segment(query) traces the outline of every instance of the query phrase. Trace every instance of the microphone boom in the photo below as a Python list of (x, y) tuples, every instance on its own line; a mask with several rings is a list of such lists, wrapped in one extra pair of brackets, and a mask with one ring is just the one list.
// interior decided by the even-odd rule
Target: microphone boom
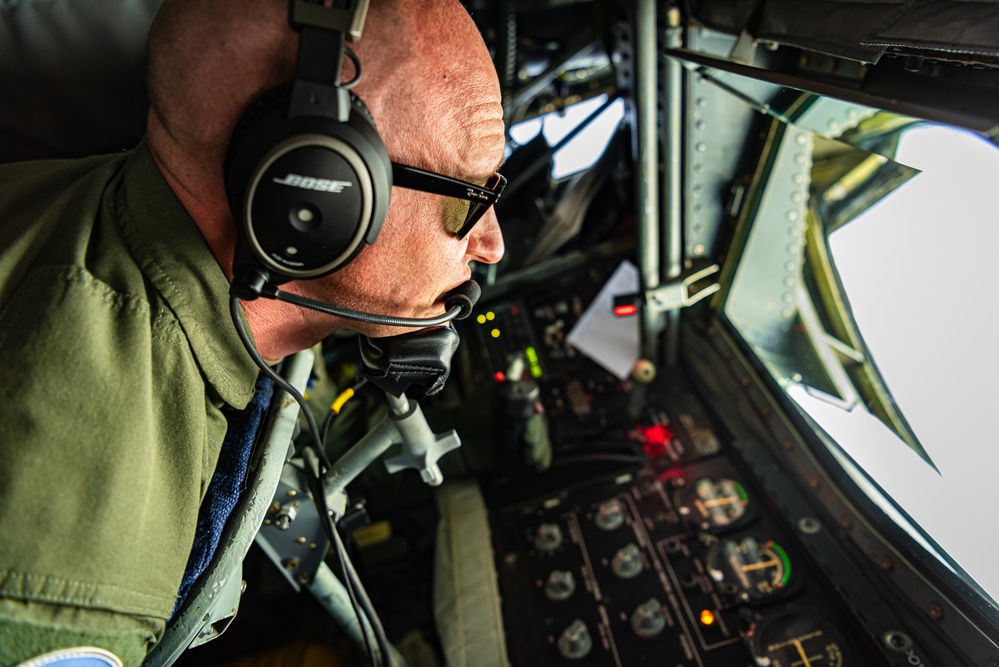
[(455, 319), (463, 319), (469, 316), (475, 303), (481, 294), (481, 290), (476, 282), (469, 280), (450, 292), (445, 302), (447, 312), (440, 316), (425, 318), (404, 318), (373, 314), (341, 307), (281, 290), (271, 285), (265, 285), (260, 291), (259, 295), (335, 316), (376, 325), (408, 327), (427, 327), (445, 324)]

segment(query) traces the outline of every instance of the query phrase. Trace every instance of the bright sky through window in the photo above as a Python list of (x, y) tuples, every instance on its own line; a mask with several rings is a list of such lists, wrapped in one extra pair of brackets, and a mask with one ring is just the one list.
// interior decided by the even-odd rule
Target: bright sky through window
[(999, 534), (990, 526), (977, 524), (984, 512), (995, 505), (996, 474), (999, 469), (999, 444), (992, 418), (996, 411), (999, 351), (995, 342), (996, 304), (995, 250), (999, 245), (999, 148), (969, 133), (938, 126), (920, 126), (904, 133), (895, 160), (923, 171), (873, 208), (830, 235), (830, 248), (861, 333), (898, 406), (941, 473), (937, 474), (878, 421), (859, 407), (848, 414), (797, 389), (790, 394), (808, 411), (902, 508), (994, 598), (999, 598), (999, 574), (994, 555), (999, 549)]
[[(552, 174), (555, 179), (562, 178), (591, 167), (603, 153), (624, 113), (624, 104), (622, 100), (617, 100), (592, 121), (590, 125), (555, 154)], [(515, 125), (510, 130), (510, 137), (519, 144), (527, 143), (541, 132), (549, 145), (554, 145), (585, 120), (600, 106), (606, 102), (608, 96), (602, 95), (595, 98), (567, 107), (563, 113), (553, 112), (541, 117)]]

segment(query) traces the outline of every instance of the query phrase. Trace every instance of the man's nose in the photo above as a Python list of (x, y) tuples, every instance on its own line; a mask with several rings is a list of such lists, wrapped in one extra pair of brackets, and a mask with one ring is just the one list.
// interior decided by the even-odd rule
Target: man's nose
[(505, 246), (495, 210), (491, 208), (478, 222), (469, 233), (466, 255), (469, 259), (488, 264), (495, 264), (503, 257)]

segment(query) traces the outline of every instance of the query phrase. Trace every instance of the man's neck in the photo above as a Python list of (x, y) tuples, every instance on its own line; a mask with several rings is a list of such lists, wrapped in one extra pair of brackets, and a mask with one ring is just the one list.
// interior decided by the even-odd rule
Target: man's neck
[[(154, 160), (168, 185), (178, 198), (205, 239), (214, 257), (229, 280), (233, 280), (233, 260), (236, 242), (236, 229), (225, 195), (220, 156), (217, 161), (203, 155), (192, 155), (179, 145), (153, 111), (150, 115), (147, 133), (147, 142)], [(255, 301), (242, 303), (257, 350), (264, 359), (275, 360), (313, 346), (337, 327), (329, 316), (320, 321), (294, 306), (261, 298)]]

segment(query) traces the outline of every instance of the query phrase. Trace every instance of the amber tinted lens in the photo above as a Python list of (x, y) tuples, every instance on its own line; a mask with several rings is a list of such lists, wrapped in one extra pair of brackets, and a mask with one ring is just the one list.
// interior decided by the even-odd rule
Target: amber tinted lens
[(464, 238), (489, 209), (499, 198), (506, 185), (507, 179), (499, 173), (493, 175), (484, 187), (494, 193), (493, 201), (485, 202), (478, 202), (480, 201), (469, 202), (469, 208), (463, 224), (456, 234), (459, 238)]
[(448, 211), (446, 226), (447, 231), (456, 235), (463, 235), (463, 231), (468, 223), (468, 216), (472, 203), (468, 201), (455, 198), (451, 198), (451, 202), (454, 206), (453, 210)]
[(469, 208), (463, 224), (457, 232), (458, 238), (462, 238), (467, 235), (478, 221), (485, 213), (489, 209), (489, 204), (474, 202), (469, 202)]

